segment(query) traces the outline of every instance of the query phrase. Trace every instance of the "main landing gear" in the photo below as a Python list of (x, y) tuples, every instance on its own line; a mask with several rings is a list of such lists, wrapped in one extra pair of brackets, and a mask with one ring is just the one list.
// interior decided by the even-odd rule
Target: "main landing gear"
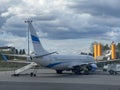
[(83, 74), (81, 75), (88, 75), (89, 74), (89, 70), (86, 65), (84, 66), (77, 66), (73, 68), (75, 69), (71, 70), (76, 74), (79, 75)]
[(56, 70), (57, 75), (58, 74), (62, 74), (62, 71), (64, 70)]
[(30, 74), (31, 77), (36, 77), (36, 74), (32, 72)]

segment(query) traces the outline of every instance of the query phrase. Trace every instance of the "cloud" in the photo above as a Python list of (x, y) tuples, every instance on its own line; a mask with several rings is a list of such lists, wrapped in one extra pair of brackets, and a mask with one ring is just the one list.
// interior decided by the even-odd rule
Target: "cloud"
[[(15, 47), (20, 49), (20, 47), (24, 44), (22, 43), (26, 43), (27, 39), (28, 38), (20, 37), (19, 37), (15, 35), (14, 35), (11, 33), (5, 32), (1, 32), (0, 35), (0, 42), (3, 42), (1, 43), (0, 44), (0, 46), (15, 46)], [(28, 46), (24, 47), (25, 48)]]
[(119, 11), (118, 13), (120, 6), (119, 5), (120, 1), (118, 0), (113, 1), (115, 0), (97, 0), (99, 1), (94, 0), (88, 1), (90, 0), (76, 0), (76, 4), (75, 2), (72, 6), (71, 4), (70, 7), (72, 10), (73, 8), (75, 12), (80, 13), (84, 13), (82, 12), (87, 13), (89, 13), (95, 16), (103, 16), (101, 15), (106, 16), (108, 17), (109, 16), (116, 16), (114, 17), (118, 16), (119, 18), (120, 14)]
[(110, 39), (113, 41), (118, 42), (120, 41), (119, 35), (120, 37), (120, 27), (114, 27), (116, 28), (112, 28), (112, 30), (105, 33), (105, 36), (109, 37), (107, 38)]
[(24, 19), (16, 16), (11, 16), (13, 17), (8, 18), (4, 24), (2, 25), (1, 30), (2, 31), (10, 32), (11, 33), (15, 35), (22, 36), (26, 37), (25, 36), (27, 31), (27, 26), (24, 21)]
[[(6, 33), (6, 36), (12, 36), (19, 39), (21, 38), (25, 38), (27, 35), (27, 26), (28, 25), (23, 22), (29, 18), (30, 18), (34, 21), (33, 24), (34, 25), (37, 32), (42, 39), (53, 40), (68, 40), (85, 39), (106, 40), (115, 41), (119, 41), (119, 37), (120, 33), (119, 34), (120, 22), (120, 14), (119, 10), (120, 6), (120, 1), (118, 0), (97, 0), (99, 1), (93, 0), (16, 0), (3, 0), (1, 1), (0, 2), (0, 32), (2, 32)], [(5, 44), (10, 43), (3, 39), (2, 42)], [(11, 35), (8, 34), (11, 33)]]

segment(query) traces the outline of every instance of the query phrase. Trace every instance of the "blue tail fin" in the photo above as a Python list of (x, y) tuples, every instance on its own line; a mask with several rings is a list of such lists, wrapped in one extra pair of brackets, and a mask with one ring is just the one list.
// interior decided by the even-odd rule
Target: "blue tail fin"
[(25, 22), (28, 23), (29, 28), (30, 32), (30, 34), (33, 46), (35, 54), (38, 55), (44, 55), (49, 53), (43, 48), (38, 36), (37, 35), (37, 34), (32, 24), (32, 21), (28, 20), (28, 21)]

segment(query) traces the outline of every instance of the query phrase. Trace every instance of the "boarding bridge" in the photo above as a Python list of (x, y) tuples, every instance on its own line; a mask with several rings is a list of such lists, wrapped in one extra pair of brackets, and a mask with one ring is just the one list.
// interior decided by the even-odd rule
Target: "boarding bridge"
[(12, 75), (17, 76), (21, 73), (27, 70), (32, 68), (33, 67), (37, 65), (35, 62), (29, 62), (31, 63), (27, 65), (14, 71), (14, 74)]

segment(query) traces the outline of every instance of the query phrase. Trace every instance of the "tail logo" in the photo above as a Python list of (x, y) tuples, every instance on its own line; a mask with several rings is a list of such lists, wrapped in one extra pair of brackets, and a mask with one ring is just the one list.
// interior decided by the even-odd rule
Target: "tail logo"
[(40, 42), (38, 38), (38, 37), (31, 35), (32, 41), (36, 42)]

